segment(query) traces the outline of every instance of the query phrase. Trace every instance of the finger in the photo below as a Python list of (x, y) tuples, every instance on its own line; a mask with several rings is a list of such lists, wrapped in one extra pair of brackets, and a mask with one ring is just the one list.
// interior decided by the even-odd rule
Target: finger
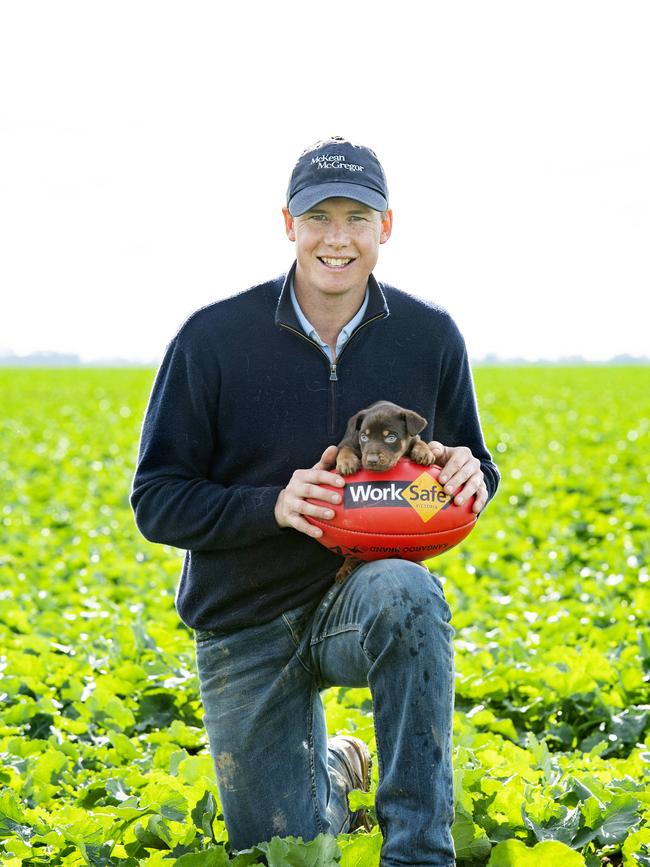
[(432, 441), (427, 444), (434, 454), (435, 463), (441, 466), (444, 466), (445, 460), (445, 454), (446, 450), (445, 446), (441, 443), (437, 441)]
[(329, 469), (335, 466), (338, 449), (336, 445), (327, 447), (318, 463), (314, 465), (313, 470), (319, 474), (315, 477), (310, 477), (310, 481), (322, 484), (326, 484), (343, 487), (346, 483), (340, 474), (333, 472), (329, 472)]
[(321, 470), (326, 470), (335, 465), (338, 452), (338, 446), (332, 445), (326, 448), (317, 464), (314, 465), (314, 469)]
[(286, 489), (293, 495), (300, 497), (309, 497), (319, 499), (327, 499), (334, 502), (340, 502), (340, 495), (336, 495), (339, 499), (332, 500), (333, 492), (323, 486), (327, 485), (331, 487), (338, 488), (342, 487), (345, 483), (341, 476), (323, 471), (310, 470), (295, 474)]
[(478, 514), (481, 512), (487, 503), (488, 498), (488, 494), (486, 486), (482, 485), (479, 489), (476, 495), (476, 499), (472, 507), (472, 511)]
[(313, 525), (300, 515), (295, 514), (291, 517), (290, 526), (302, 533), (316, 539), (320, 538), (323, 534), (323, 531), (318, 527)]
[[(281, 527), (289, 527), (317, 538), (323, 533), (314, 531), (319, 529), (311, 524), (300, 514), (301, 510), (305, 510), (311, 505), (306, 503), (301, 499), (287, 494), (286, 489), (280, 496), (278, 511), (276, 515), (276, 519)], [(315, 514), (319, 511), (316, 506), (311, 506)]]
[(439, 477), (441, 483), (446, 485), (445, 490), (448, 492), (453, 492), (471, 476), (480, 469), (480, 462), (473, 457), (469, 449), (456, 448), (449, 459)]
[(307, 515), (322, 520), (331, 520), (335, 515), (334, 509), (326, 503), (318, 504), (308, 502), (304, 499), (297, 497), (292, 497), (287, 502), (287, 515), (290, 517), (294, 515), (299, 517)]
[[(289, 523), (293, 515), (308, 514), (312, 516), (322, 518), (325, 509), (329, 512), (340, 502), (340, 495), (325, 490), (321, 488), (315, 488), (313, 494), (309, 491), (304, 497), (294, 492), (288, 492), (282, 505), (281, 515), (285, 523)], [(313, 502), (308, 502), (305, 497), (307, 497)], [(333, 516), (328, 515), (328, 519)]]
[(301, 506), (307, 499), (323, 501), (334, 504), (339, 504), (342, 498), (340, 493), (318, 485), (307, 484), (298, 490), (291, 491), (291, 495), (295, 498), (295, 511), (302, 511)]
[(466, 502), (479, 491), (484, 482), (484, 477), (482, 471), (478, 471), (478, 472), (469, 477), (461, 486), (460, 490), (456, 489), (457, 493), (454, 498), (454, 501), (457, 505), (461, 505)]
[[(320, 521), (328, 521), (334, 518), (336, 512), (331, 508), (325, 507), (309, 502), (302, 498), (292, 498), (288, 503), (288, 508), (290, 512), (288, 520), (289, 525), (300, 531), (316, 538), (322, 536), (322, 530), (315, 526), (310, 522), (306, 520), (306, 516), (312, 517)], [(333, 499), (335, 496), (340, 501), (340, 496), (336, 494), (332, 494)]]

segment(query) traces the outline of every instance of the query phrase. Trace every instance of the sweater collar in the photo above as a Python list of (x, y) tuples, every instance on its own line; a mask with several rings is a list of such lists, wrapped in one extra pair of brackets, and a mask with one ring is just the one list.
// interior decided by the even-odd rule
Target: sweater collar
[[(302, 332), (302, 327), (294, 309), (291, 299), (291, 286), (295, 273), (296, 263), (295, 261), (286, 276), (281, 290), (275, 316), (275, 324), (281, 326), (289, 326)], [(380, 285), (371, 273), (368, 280), (368, 304), (363, 318), (357, 328), (369, 321), (376, 318), (384, 318), (389, 315), (389, 311), (386, 299)]]

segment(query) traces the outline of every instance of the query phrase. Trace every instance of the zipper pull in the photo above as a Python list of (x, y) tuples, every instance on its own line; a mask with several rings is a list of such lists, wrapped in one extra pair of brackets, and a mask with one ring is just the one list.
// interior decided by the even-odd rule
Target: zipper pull
[(338, 381), (337, 372), (337, 368), (335, 363), (331, 363), (330, 366), (330, 375), (329, 380), (332, 381)]

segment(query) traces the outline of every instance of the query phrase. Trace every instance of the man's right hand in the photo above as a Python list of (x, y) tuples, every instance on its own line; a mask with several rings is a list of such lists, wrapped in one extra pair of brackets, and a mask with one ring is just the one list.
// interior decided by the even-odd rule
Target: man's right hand
[[(325, 503), (341, 503), (341, 495), (321, 487), (325, 484), (342, 488), (345, 483), (341, 475), (327, 470), (335, 465), (338, 450), (336, 446), (329, 446), (323, 453), (318, 463), (311, 469), (295, 470), (288, 484), (280, 493), (276, 502), (274, 513), (279, 527), (290, 527), (314, 538), (319, 538), (322, 534), (322, 530), (308, 522), (303, 516), (307, 515), (326, 520), (334, 518), (334, 512), (326, 507)], [(307, 499), (324, 501), (324, 506), (319, 506), (307, 502)]]

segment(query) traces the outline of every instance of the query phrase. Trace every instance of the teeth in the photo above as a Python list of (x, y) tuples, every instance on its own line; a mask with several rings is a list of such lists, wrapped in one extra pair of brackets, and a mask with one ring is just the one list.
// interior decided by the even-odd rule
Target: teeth
[(347, 264), (352, 261), (352, 258), (335, 258), (321, 257), (321, 260), (327, 265), (331, 267), (341, 267)]

